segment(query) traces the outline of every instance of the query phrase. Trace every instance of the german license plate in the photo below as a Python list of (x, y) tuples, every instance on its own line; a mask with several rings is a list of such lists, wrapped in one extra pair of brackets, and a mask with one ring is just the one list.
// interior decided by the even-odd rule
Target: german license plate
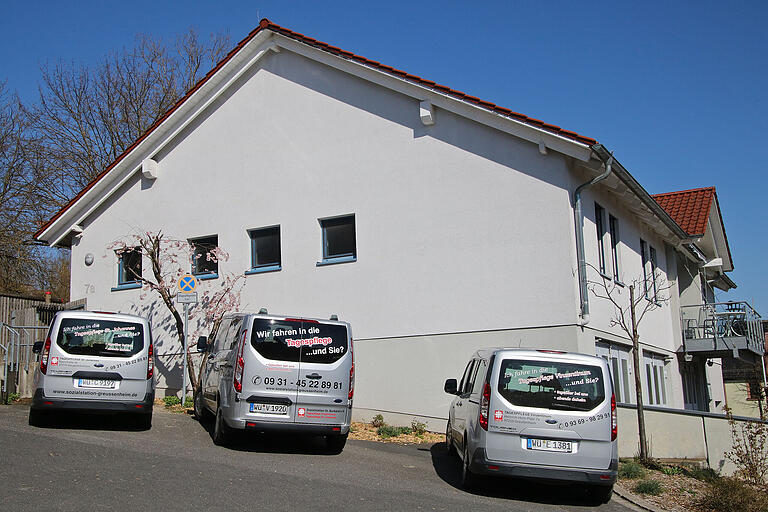
[(286, 405), (269, 404), (257, 403), (250, 403), (250, 412), (255, 413), (267, 414), (282, 415), (287, 415), (288, 411), (288, 406)]
[(529, 439), (527, 441), (527, 448), (530, 450), (549, 451), (571, 453), (573, 450), (571, 441), (550, 440), (542, 439)]
[(112, 389), (117, 389), (117, 380), (101, 379), (87, 379), (81, 378), (76, 380), (76, 387), (87, 388)]

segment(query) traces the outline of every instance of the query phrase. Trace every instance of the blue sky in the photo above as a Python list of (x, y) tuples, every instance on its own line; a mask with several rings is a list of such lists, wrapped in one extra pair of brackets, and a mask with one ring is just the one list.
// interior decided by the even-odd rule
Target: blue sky
[(717, 297), (723, 300), (750, 300), (764, 316), (768, 316), (768, 281), (764, 267), (768, 236), (765, 206), (768, 177), (759, 150), (768, 131), (768, 65), (767, 2), (456, 2), (364, 2), (218, 1), (120, 1), (4, 2), (0, 25), (0, 76), (27, 101), (35, 99), (40, 65), (61, 59), (90, 65), (111, 50), (132, 45), (135, 35), (142, 32), (170, 39), (193, 26), (202, 34), (227, 30), (234, 45), (264, 18), (299, 32), (596, 139), (608, 147), (651, 194), (716, 185), (735, 266), (731, 275), (739, 289)]

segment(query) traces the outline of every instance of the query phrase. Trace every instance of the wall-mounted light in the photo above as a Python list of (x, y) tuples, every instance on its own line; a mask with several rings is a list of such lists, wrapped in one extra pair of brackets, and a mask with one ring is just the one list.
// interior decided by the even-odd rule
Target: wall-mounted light
[(86, 266), (90, 266), (93, 264), (94, 260), (94, 256), (92, 253), (88, 253), (85, 255), (84, 262)]

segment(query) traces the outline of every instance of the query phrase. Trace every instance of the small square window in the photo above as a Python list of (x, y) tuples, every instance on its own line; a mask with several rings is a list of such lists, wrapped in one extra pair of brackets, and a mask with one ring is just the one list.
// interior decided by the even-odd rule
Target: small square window
[(261, 272), (271, 270), (280, 270), (281, 266), (281, 251), (280, 230), (279, 226), (256, 229), (249, 231), (249, 236), (251, 240), (251, 271), (256, 272)]
[(192, 252), (192, 274), (203, 278), (208, 277), (214, 277), (218, 276), (218, 262), (212, 251), (218, 247), (218, 235), (205, 237), (189, 240)]
[(322, 231), (323, 251), (323, 260), (320, 264), (333, 263), (337, 263), (356, 260), (356, 244), (355, 221), (354, 215), (327, 219), (320, 219), (320, 223)]
[(139, 247), (123, 250), (118, 256), (118, 286), (128, 284), (132, 284), (140, 282), (140, 278), (142, 274), (142, 255)]

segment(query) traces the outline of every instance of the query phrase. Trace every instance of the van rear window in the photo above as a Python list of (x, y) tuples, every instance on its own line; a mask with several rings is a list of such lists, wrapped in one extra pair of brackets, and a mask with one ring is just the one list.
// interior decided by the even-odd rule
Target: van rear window
[(268, 359), (284, 361), (329, 364), (338, 360), (346, 354), (349, 348), (347, 330), (344, 325), (256, 318), (253, 324), (251, 339), (252, 346), (262, 356)]
[(528, 360), (512, 360), (504, 359), (501, 364), (498, 387), (499, 393), (513, 405), (520, 406), (552, 409), (585, 411), (592, 410), (605, 400), (605, 385), (601, 368), (597, 366), (558, 362), (548, 362)]
[(116, 357), (128, 357), (139, 353), (144, 347), (143, 325), (139, 324), (121, 321), (80, 318), (65, 318), (61, 320), (56, 343), (61, 349), (70, 354)]

